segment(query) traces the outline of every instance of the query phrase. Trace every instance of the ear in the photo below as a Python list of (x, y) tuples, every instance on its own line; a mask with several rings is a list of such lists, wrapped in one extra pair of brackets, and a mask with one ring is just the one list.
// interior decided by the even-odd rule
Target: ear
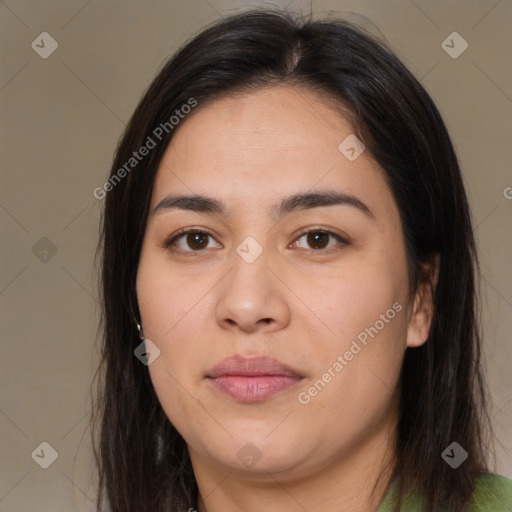
[(430, 258), (428, 262), (421, 264), (420, 274), (421, 278), (414, 300), (411, 315), (409, 319), (406, 345), (409, 347), (417, 347), (422, 345), (427, 341), (429, 334), (434, 312), (434, 293), (437, 286), (440, 264), (440, 255), (436, 254)]

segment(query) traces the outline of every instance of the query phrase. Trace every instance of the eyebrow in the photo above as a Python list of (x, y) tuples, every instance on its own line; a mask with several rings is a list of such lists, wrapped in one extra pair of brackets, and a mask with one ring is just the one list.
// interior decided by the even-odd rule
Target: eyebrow
[[(328, 190), (330, 191), (320, 191), (309, 193), (299, 193), (287, 197), (272, 206), (271, 211), (277, 218), (281, 218), (293, 212), (306, 210), (314, 208), (338, 205), (350, 206), (356, 208), (370, 218), (374, 219), (375, 215), (366, 204), (354, 195)], [(171, 194), (162, 199), (153, 209), (153, 214), (176, 209), (188, 210), (200, 213), (223, 215), (226, 211), (226, 207), (222, 201), (214, 198), (199, 194), (187, 195), (173, 195)]]

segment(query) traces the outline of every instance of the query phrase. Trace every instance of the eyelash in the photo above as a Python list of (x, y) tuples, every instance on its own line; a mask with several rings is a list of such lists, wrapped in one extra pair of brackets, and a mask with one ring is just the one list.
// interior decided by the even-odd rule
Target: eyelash
[[(334, 238), (343, 246), (349, 245), (349, 241), (340, 235), (321, 227), (316, 227), (310, 228), (301, 231), (292, 243), (296, 242), (306, 235), (313, 233), (319, 233), (324, 235), (328, 235)], [(180, 238), (188, 234), (202, 234), (214, 238), (209, 232), (196, 228), (185, 228), (170, 236), (163, 244), (164, 249), (170, 249)], [(174, 248), (173, 251), (188, 256), (196, 256), (206, 251), (206, 249), (196, 250), (188, 250), (186, 251)], [(328, 254), (333, 253), (332, 248), (327, 249), (309, 249), (310, 253)]]

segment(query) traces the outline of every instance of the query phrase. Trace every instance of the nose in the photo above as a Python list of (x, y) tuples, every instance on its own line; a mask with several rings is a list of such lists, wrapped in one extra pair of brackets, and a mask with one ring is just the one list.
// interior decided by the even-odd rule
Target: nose
[(219, 293), (216, 306), (216, 320), (223, 329), (251, 333), (256, 331), (267, 332), (278, 330), (286, 326), (290, 320), (290, 309), (286, 299), (286, 291), (281, 281), (276, 277), (274, 268), (265, 251), (254, 261), (249, 263), (235, 253), (232, 258), (233, 268), (222, 281), (218, 289)]

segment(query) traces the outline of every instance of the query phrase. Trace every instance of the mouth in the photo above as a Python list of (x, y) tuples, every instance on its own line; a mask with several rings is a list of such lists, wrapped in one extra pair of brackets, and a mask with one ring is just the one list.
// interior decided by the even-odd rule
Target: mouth
[(233, 356), (222, 361), (209, 371), (206, 377), (214, 389), (231, 398), (241, 402), (260, 402), (295, 386), (305, 378), (295, 370), (275, 359), (263, 357), (251, 357)]

